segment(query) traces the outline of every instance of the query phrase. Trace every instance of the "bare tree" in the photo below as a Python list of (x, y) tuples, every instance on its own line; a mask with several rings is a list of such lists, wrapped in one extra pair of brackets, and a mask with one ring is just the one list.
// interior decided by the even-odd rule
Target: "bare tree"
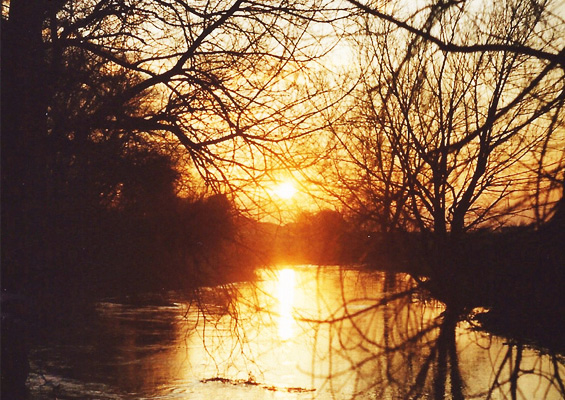
[[(3, 232), (26, 231), (5, 246), (10, 253), (24, 258), (22, 270), (37, 262), (31, 248), (42, 241), (42, 202), (48, 202), (50, 171), (60, 143), (79, 140), (96, 141), (115, 132), (183, 145), (193, 168), (217, 191), (234, 190), (264, 173), (269, 167), (268, 156), (280, 154), (275, 145), (305, 134), (300, 124), (308, 120), (312, 112), (304, 107), (304, 100), (313, 94), (302, 88), (308, 62), (316, 58), (322, 50), (309, 32), (310, 25), (326, 19), (333, 12), (324, 1), (296, 3), (292, 5), (238, 0), (230, 3), (202, 1), (191, 3), (180, 1), (44, 1), (32, 3), (14, 1), (3, 5), (3, 158)], [(69, 122), (71, 109), (74, 122)]]
[[(359, 5), (366, 13), (366, 19), (360, 22), (360, 60), (363, 85), (356, 95), (358, 110), (341, 127), (343, 134), (336, 133), (356, 173), (342, 179), (354, 192), (350, 197), (357, 207), (378, 219), (382, 231), (394, 227), (415, 229), (443, 236), (448, 232), (455, 234), (482, 226), (503, 225), (516, 214), (533, 218), (527, 211), (532, 205), (532, 191), (545, 194), (547, 203), (536, 207), (538, 211), (551, 204), (547, 194), (551, 192), (553, 179), (545, 180), (538, 170), (546, 171), (557, 182), (563, 169), (562, 136), (564, 90), (562, 60), (557, 55), (563, 45), (558, 39), (564, 25), (551, 11), (550, 4), (538, 7), (522, 2), (485, 6), (479, 10), (463, 1), (434, 13), (437, 5), (430, 6), (427, 17), (420, 16), (428, 9), (419, 10), (406, 21), (379, 13), (377, 9)], [(408, 22), (423, 20), (421, 28), (409, 28)], [(468, 41), (488, 43), (483, 46)], [(487, 33), (485, 26), (493, 27)]]
[[(276, 144), (302, 135), (300, 123), (308, 119), (309, 113), (300, 103), (311, 94), (301, 87), (300, 77), (305, 75), (307, 64), (317, 56), (321, 48), (308, 33), (310, 24), (325, 18), (327, 1), (307, 1), (293, 4), (236, 0), (230, 2), (212, 1), (150, 1), (142, 0), (26, 1), (2, 2), (2, 289), (25, 292), (36, 300), (36, 305), (51, 311), (36, 313), (50, 317), (55, 306), (42, 295), (58, 296), (64, 306), (72, 296), (78, 304), (90, 280), (72, 261), (72, 256), (52, 247), (64, 245), (50, 221), (83, 217), (87, 210), (79, 204), (72, 211), (58, 206), (62, 193), (54, 193), (54, 183), (63, 181), (66, 186), (89, 181), (89, 175), (66, 179), (79, 169), (76, 165), (95, 165), (82, 154), (66, 151), (80, 142), (93, 144), (117, 139), (117, 149), (148, 145), (152, 148), (183, 147), (192, 168), (215, 190), (225, 192), (237, 189), (236, 181), (226, 179), (233, 176), (251, 181), (268, 168), (268, 155), (277, 154)], [(16, 348), (24, 339), (16, 330), (5, 336), (3, 323), (3, 348)], [(121, 182), (112, 182), (110, 187), (92, 194), (107, 198), (119, 192)], [(73, 285), (63, 271), (73, 271), (86, 285)], [(84, 229), (73, 227), (69, 237), (84, 235)], [(168, 175), (155, 179), (161, 184), (172, 177)], [(60, 173), (59, 167), (70, 168), (72, 173)], [(15, 354), (24, 365), (23, 354)], [(87, 264), (89, 271), (100, 266)], [(167, 164), (158, 157), (157, 165)]]

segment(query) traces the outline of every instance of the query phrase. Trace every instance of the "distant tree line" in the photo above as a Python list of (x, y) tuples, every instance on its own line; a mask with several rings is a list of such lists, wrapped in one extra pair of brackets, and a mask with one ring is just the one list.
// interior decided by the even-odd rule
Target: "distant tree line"
[(241, 237), (243, 242), (253, 247), (254, 251), (266, 265), (290, 264), (295, 265), (303, 264), (324, 265), (349, 265), (365, 263), (370, 250), (371, 234), (360, 230), (358, 225), (337, 211), (328, 209), (315, 212), (305, 212), (300, 214), (295, 221), (282, 225), (265, 222), (249, 222), (244, 233)]

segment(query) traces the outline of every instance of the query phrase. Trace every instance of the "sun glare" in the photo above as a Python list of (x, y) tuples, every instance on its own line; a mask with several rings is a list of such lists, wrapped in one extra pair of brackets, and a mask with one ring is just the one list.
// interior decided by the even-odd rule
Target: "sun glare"
[(287, 181), (279, 184), (273, 189), (273, 193), (277, 196), (282, 199), (290, 199), (296, 194), (297, 190), (293, 184), (293, 183)]

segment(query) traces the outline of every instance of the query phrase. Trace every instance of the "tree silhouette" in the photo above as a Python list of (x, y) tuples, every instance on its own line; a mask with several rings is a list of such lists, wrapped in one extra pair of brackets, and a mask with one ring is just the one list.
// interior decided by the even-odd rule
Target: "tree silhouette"
[[(562, 57), (563, 25), (557, 4), (549, 2), (542, 4), (521, 1), (475, 5), (465, 2), (432, 2), (421, 8), (407, 9), (353, 2), (361, 14), (355, 39), (358, 52), (357, 79), (345, 82), (358, 83), (348, 99), (328, 117), (330, 131), (334, 139), (328, 147), (336, 149), (331, 162), (324, 164), (319, 174), (337, 183), (327, 189), (347, 209), (356, 214), (367, 229), (379, 232), (369, 262), (376, 268), (391, 267), (408, 272), (455, 314), (466, 315), (477, 305), (493, 307), (491, 317), (499, 323), (482, 322), (501, 333), (552, 346), (554, 350), (563, 346), (550, 338), (563, 326), (553, 316), (562, 312), (565, 303), (560, 289), (563, 279), (562, 235), (553, 230), (558, 224), (563, 172), (563, 120), (564, 82)], [(520, 222), (531, 224), (528, 228), (504, 229)], [(521, 336), (519, 326), (533, 327)], [(550, 332), (543, 340), (539, 335), (541, 331)], [(518, 316), (512, 309), (521, 309)]]
[[(183, 287), (197, 285), (201, 276), (164, 269), (157, 274), (155, 262), (164, 253), (163, 264), (195, 268), (206, 259), (216, 266), (226, 264), (213, 257), (225, 236), (215, 234), (230, 226), (232, 214), (226, 204), (212, 199), (181, 199), (178, 195), (178, 160), (189, 159), (189, 165), (214, 191), (230, 192), (227, 172), (245, 170), (250, 178), (258, 174), (271, 145), (299, 134), (281, 129), (308, 118), (308, 112), (295, 112), (305, 94), (298, 89), (297, 78), (318, 49), (302, 42), (309, 24), (322, 9), (298, 3), (291, 8), (238, 0), (231, 4), (203, 2), (191, 4), (181, 1), (40, 1), (32, 3), (16, 0), (2, 5), (2, 290), (23, 293), (33, 302), (32, 321), (36, 316), (54, 322), (60, 317), (70, 318), (70, 308), (81, 309), (83, 302), (102, 288), (160, 286), (164, 280)], [(25, 335), (2, 335), (3, 349), (16, 348)], [(207, 222), (209, 231), (197, 233), (201, 222)], [(196, 212), (209, 213), (208, 219), (197, 216)], [(181, 145), (186, 156), (178, 156)]]
[[(435, 14), (433, 5), (422, 28), (409, 29), (396, 19), (392, 21), (370, 7), (358, 5), (366, 12), (365, 31), (360, 32), (360, 59), (363, 84), (357, 97), (359, 110), (354, 119), (357, 123), (345, 127), (342, 142), (363, 178), (350, 186), (374, 206), (363, 205), (356, 208), (375, 208), (374, 217), (380, 219), (380, 229), (395, 226), (433, 232), (438, 235), (461, 232), (487, 224), (504, 224), (504, 219), (529, 208), (531, 203), (519, 199), (518, 193), (529, 195), (534, 187), (538, 162), (550, 152), (540, 168), (558, 176), (562, 171), (563, 154), (559, 151), (563, 98), (561, 59), (550, 52), (560, 44), (549, 40), (558, 36), (560, 26), (549, 5), (537, 14), (527, 3), (517, 2), (511, 8), (514, 12), (505, 14), (506, 7), (478, 11), (450, 3)], [(497, 43), (492, 49), (468, 44), (472, 50), (461, 52), (437, 43), (465, 43), (471, 40)], [(497, 29), (472, 35), (466, 27), (474, 16), (487, 26), (496, 25)], [(517, 51), (525, 48), (537, 49), (547, 55), (531, 55), (537, 51)], [(406, 28), (416, 38), (404, 42)], [(553, 187), (547, 180), (542, 185), (544, 194)], [(436, 40), (427, 37), (432, 29)], [(537, 34), (544, 28), (544, 37)]]
[[(562, 243), (563, 178), (564, 26), (557, 2), (511, 0), (507, 2), (431, 1), (413, 10), (401, 3), (310, 1), (272, 3), (240, 0), (231, 3), (133, 0), (35, 1), (3, 2), (2, 27), (2, 290), (21, 291), (34, 299), (34, 315), (56, 319), (52, 311), (66, 312), (70, 297), (77, 303), (103, 288), (138, 290), (158, 287), (193, 288), (214, 277), (232, 281), (244, 275), (229, 255), (238, 252), (224, 243), (235, 236), (234, 212), (229, 196), (179, 196), (182, 168), (189, 168), (216, 192), (227, 193), (272, 174), (271, 166), (322, 167), (327, 191), (358, 217), (366, 231), (379, 231), (378, 242), (387, 249), (393, 264), (403, 264), (420, 286), (446, 303), (444, 313), (421, 331), (406, 331), (399, 343), (377, 342), (369, 330), (357, 329), (363, 340), (391, 358), (382, 373), (389, 376), (395, 349), (413, 348), (428, 331), (439, 331), (437, 340), (427, 344), (417, 374), (411, 375), (406, 398), (430, 392), (440, 399), (449, 393), (454, 398), (462, 398), (454, 336), (458, 321), (468, 315), (479, 294), (488, 305), (503, 306), (518, 296), (500, 299), (528, 277), (548, 285), (528, 293), (546, 307), (556, 298), (562, 305), (563, 256)], [(324, 28), (337, 29), (345, 18), (359, 59), (345, 77), (330, 77), (334, 87), (324, 87), (324, 68), (310, 64), (326, 52)], [(308, 236), (320, 241), (320, 248), (310, 249), (321, 262), (330, 262), (329, 253), (346, 225), (338, 213), (324, 212), (302, 221)], [(483, 237), (478, 228), (502, 228), (516, 217), (536, 221), (538, 232)], [(3, 355), (13, 356), (16, 364), (23, 345), (14, 326), (3, 324)], [(374, 307), (400, 302), (399, 314), (417, 292), (410, 288)], [(344, 319), (315, 321), (339, 330)], [(519, 376), (522, 344), (518, 345), (514, 376)], [(554, 310), (535, 319), (541, 322), (563, 314)], [(521, 301), (529, 317), (537, 310)], [(503, 259), (496, 254), (502, 248), (512, 254)], [(310, 134), (328, 131), (330, 139)], [(475, 251), (481, 246), (486, 249), (484, 259)], [(313, 135), (316, 144), (303, 147)], [(484, 282), (500, 285), (485, 290)], [(320, 155), (320, 144), (329, 150)]]
[[(266, 156), (277, 155), (273, 145), (303, 134), (292, 127), (310, 117), (301, 105), (311, 95), (301, 89), (297, 81), (318, 50), (307, 41), (307, 28), (323, 10), (323, 3), (297, 3), (292, 8), (239, 0), (229, 5), (208, 3), (116, 1), (101, 0), (80, 2), (42, 1), (30, 5), (23, 1), (13, 1), (3, 9), (3, 141), (3, 219), (5, 272), (10, 276), (32, 276), (31, 270), (46, 264), (49, 223), (44, 216), (54, 195), (54, 180), (69, 187), (92, 177), (77, 175), (92, 173), (97, 176), (88, 189), (91, 201), (101, 195), (105, 203), (133, 201), (127, 191), (153, 189), (152, 197), (161, 190), (170, 194), (169, 182), (174, 178), (166, 165), (159, 166), (158, 156), (144, 147), (170, 155), (181, 145), (193, 170), (216, 191), (230, 192), (236, 185), (227, 179), (229, 173), (252, 179), (263, 172)], [(142, 189), (133, 177), (127, 184), (111, 173), (109, 157), (125, 158), (140, 175), (153, 168), (153, 176), (165, 174), (162, 179), (144, 183)], [(156, 163), (143, 167), (135, 158), (143, 158), (144, 154)], [(89, 159), (95, 152), (108, 158)], [(137, 193), (137, 200), (150, 195)]]

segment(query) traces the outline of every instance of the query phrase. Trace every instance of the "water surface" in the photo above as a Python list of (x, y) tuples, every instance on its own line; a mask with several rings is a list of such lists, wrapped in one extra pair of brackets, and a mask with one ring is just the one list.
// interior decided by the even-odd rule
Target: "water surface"
[(32, 353), (32, 372), (29, 382), (32, 398), (153, 399), (387, 399), (426, 398), (559, 399), (563, 397), (563, 379), (565, 368), (561, 360), (474, 330), (469, 322), (449, 323), (444, 306), (420, 293), (408, 276), (335, 267), (300, 266), (261, 270), (259, 282), (203, 289), (196, 299), (181, 293), (169, 293), (159, 297), (141, 297), (135, 301), (108, 299), (97, 304), (96, 318), (44, 346), (36, 346)]

